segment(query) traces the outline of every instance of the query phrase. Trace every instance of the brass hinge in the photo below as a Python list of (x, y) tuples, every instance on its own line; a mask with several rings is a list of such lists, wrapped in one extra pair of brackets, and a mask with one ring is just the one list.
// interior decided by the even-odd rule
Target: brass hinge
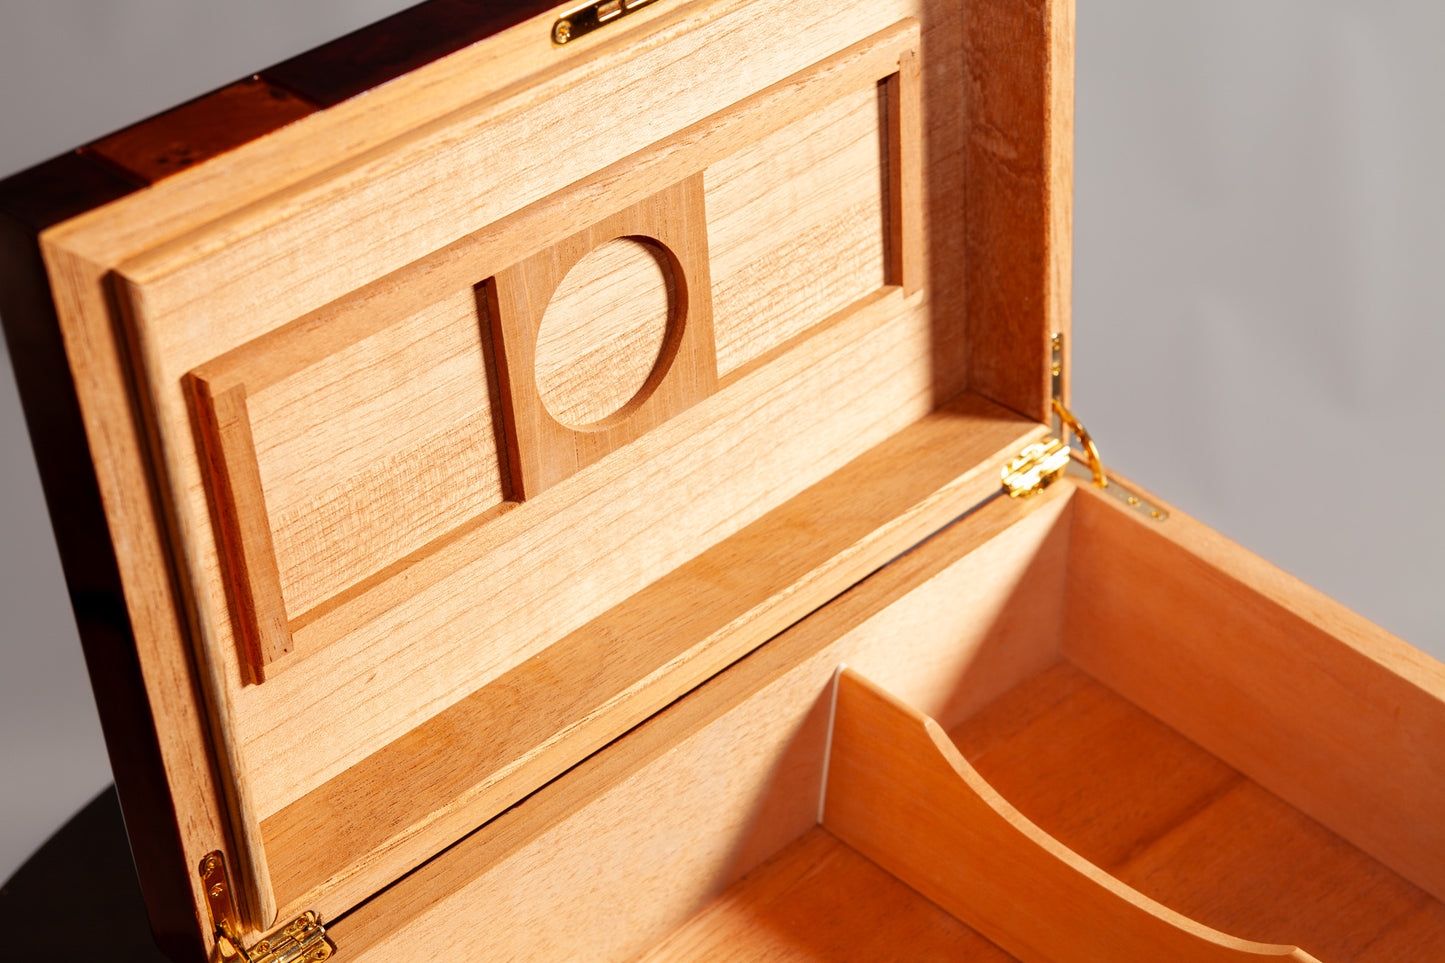
[(1072, 455), (1067, 444), (1058, 438), (1051, 437), (1043, 441), (1029, 445), (1005, 467), (1003, 474), (1003, 485), (1011, 497), (1020, 498), (1031, 496), (1044, 490), (1062, 475), (1072, 460)]
[(336, 949), (314, 912), (308, 911), (280, 930), (247, 949), (241, 944), (239, 920), (236, 913), (222, 853), (216, 850), (202, 859), (200, 866), (200, 875), (206, 895), (221, 963), (320, 963), (331, 958)]
[(552, 43), (557, 46), (563, 46), (602, 27), (625, 17), (640, 8), (651, 4), (655, 0), (596, 0), (569, 11), (553, 23), (551, 34)]
[[(1052, 406), (1054, 435), (1028, 446), (1002, 470), (1003, 487), (1013, 498), (1025, 498), (1043, 491), (1066, 472), (1089, 478), (1096, 487), (1103, 489), (1130, 508), (1157, 521), (1168, 519), (1168, 512), (1109, 479), (1096, 444), (1087, 430), (1062, 402), (1063, 360), (1063, 336), (1057, 333), (1052, 339)], [(1071, 433), (1077, 441), (1078, 449), (1072, 448), (1067, 439)]]

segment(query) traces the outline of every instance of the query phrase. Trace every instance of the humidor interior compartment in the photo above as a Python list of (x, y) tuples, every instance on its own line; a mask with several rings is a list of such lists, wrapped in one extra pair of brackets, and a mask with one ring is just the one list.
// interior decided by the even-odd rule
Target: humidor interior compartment
[[(44, 381), (78, 402), (71, 440), (115, 563), (90, 647), (134, 648), (137, 662), (108, 725), (113, 745), (141, 746), (118, 766), (124, 806), (160, 848), (139, 867), (162, 934), (193, 956), (213, 942), (201, 866), (215, 850), (224, 855), (245, 943), (308, 911), (334, 920), (785, 629), (998, 487), (998, 467), (1048, 431), (1055, 339), (1068, 331), (1072, 7), (1064, 0), (681, 1), (643, 5), (610, 28), (558, 46), (543, 14), (325, 109), (297, 109), (290, 122), (42, 229), (34, 240), (59, 326)], [(226, 102), (211, 96), (123, 136), (139, 159), (145, 143)], [(114, 142), (86, 151), (87, 163), (116, 161)], [(261, 81), (241, 86), (244, 98), (269, 97)]]
[(115, 541), (144, 547), (124, 553), (127, 599), (138, 613), (151, 701), (187, 718), (167, 764), (194, 897), (201, 857), (224, 851), (249, 939), (308, 910), (334, 919), (809, 613), (997, 487), (999, 466), (1047, 431), (1053, 336), (1066, 328), (1069, 17), (992, 2), (816, 4), (705, 0), (648, 7), (617, 32), (553, 50), (547, 33), (501, 36), (370, 93), (46, 231), (42, 253), (67, 294), (57, 301), (67, 343), (85, 346), (76, 376)]
[[(996, 499), (889, 566), (349, 915), (331, 929), (360, 960), (399, 959), (423, 926), (432, 949), (454, 946), (511, 959), (908, 959), (927, 958), (1050, 959), (1093, 958), (1389, 960), (1426, 957), (1445, 937), (1440, 746), (1445, 735), (1445, 669), (1175, 511), (1163, 524), (1142, 518), (1090, 487), (1064, 482), (1028, 503)], [(445, 920), (453, 907), (488, 904), (498, 924), (485, 935)], [(839, 664), (856, 677), (834, 687)]]

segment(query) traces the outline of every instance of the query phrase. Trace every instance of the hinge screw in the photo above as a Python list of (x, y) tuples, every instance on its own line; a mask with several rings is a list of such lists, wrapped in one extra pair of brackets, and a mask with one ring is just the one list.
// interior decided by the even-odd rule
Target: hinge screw
[(569, 42), (572, 37), (572, 24), (568, 19), (563, 19), (558, 21), (554, 27), (553, 34), (553, 42), (559, 45), (563, 45)]

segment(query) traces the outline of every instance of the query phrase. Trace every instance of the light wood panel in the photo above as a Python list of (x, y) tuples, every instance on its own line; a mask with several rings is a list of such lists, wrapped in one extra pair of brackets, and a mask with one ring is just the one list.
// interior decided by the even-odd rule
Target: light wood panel
[[(419, 963), (453, 955), (524, 961), (587, 959), (604, 963), (633, 959), (686, 921), (731, 884), (816, 824), (829, 713), (828, 691), (839, 661), (879, 676), (941, 717), (961, 719), (1054, 661), (1068, 533), (1066, 492), (1062, 488), (1026, 503), (997, 499), (889, 566), (506, 812), (329, 927), (350, 958), (361, 963)], [(474, 913), (484, 905), (492, 925), (478, 928)]]
[(665, 256), (647, 241), (626, 237), (606, 242), (587, 255), (568, 272), (545, 307), (538, 329), (534, 368), (539, 397), (546, 411), (565, 426), (592, 425), (617, 413), (642, 390), (661, 359), (677, 297), (672, 272)]
[[(305, 656), (264, 685), (244, 687), (235, 697), (246, 709), (235, 725), (254, 763), (263, 819), (515, 667), (740, 529), (928, 413), (926, 320), (893, 292), (807, 341), (784, 357), (539, 496), (468, 526), (363, 584), (339, 606), (294, 633)], [(1027, 423), (1013, 421), (1015, 438), (1033, 431)], [(983, 445), (1003, 458), (1007, 441)], [(877, 409), (854, 404), (861, 395), (879, 403)]]
[(1066, 653), (1081, 668), (1439, 899), (1445, 894), (1445, 687), (1445, 667), (1197, 523), (1176, 513), (1160, 527), (1139, 522), (1085, 487), (1076, 518)]
[(822, 823), (837, 836), (1023, 961), (1050, 963), (1106, 959), (1191, 961), (1314, 960), (1296, 948), (1249, 942), (1214, 931), (1146, 897), (1093, 866), (1024, 817), (970, 766), (934, 721), (872, 685), (851, 669), (839, 673)]
[[(543, 534), (534, 517), (492, 530), (485, 515), (295, 619), (292, 634), (298, 653), (311, 652), (355, 633), (352, 647), (314, 664), (279, 689), (272, 679), (265, 694), (227, 692), (241, 707), (225, 705), (223, 733), (238, 732), (237, 749), (256, 773), (236, 784), (255, 787), (255, 798), (242, 809), (268, 815), (505, 669), (506, 635), (482, 661), (455, 628), (435, 592), (470, 610), (479, 608), (474, 586), (507, 584), (462, 566), (476, 555), (478, 538), (491, 546), (526, 531), (516, 550), (542, 573), (542, 556), (534, 550)], [(391, 326), (429, 292), (453, 290), (459, 278), (475, 278), (485, 263), (455, 261), (463, 252), (475, 257), (479, 245), (504, 263), (521, 244), (536, 245), (572, 229), (580, 213), (616, 209), (618, 172), (613, 170), (527, 214), (536, 230), (520, 231), (515, 220), (498, 224), (411, 272), (404, 292), (399, 277), (389, 278), (278, 330), (279, 344), (251, 342), (215, 361), (243, 374), (248, 390), (264, 390), (270, 382), (299, 373), (322, 357)], [(839, 58), (832, 73), (810, 73), (796, 84), (774, 90), (743, 106), (737, 116), (772, 116), (773, 107), (787, 104), (777, 123), (827, 101), (851, 84), (875, 85), (877, 75), (897, 66), (896, 44), (906, 44), (914, 28), (908, 25)], [(886, 414), (863, 431), (838, 424), (836, 466), (927, 410), (924, 395), (872, 346), (858, 345), (858, 361), (870, 350), (875, 354), (869, 375), (887, 388), (874, 398)], [(517, 663), (606, 606), (602, 596), (588, 609), (559, 603), (544, 609), (511, 609), (535, 635), (509, 651)], [(733, 141), (719, 134), (731, 118), (700, 127), (653, 153), (648, 163), (693, 165), (683, 147), (705, 143), (709, 151), (725, 153), (758, 132), (737, 130)], [(791, 493), (776, 487), (776, 478), (806, 479), (824, 472), (817, 452), (778, 450), (761, 457), (752, 467), (774, 463), (776, 474), (755, 475), (754, 485), (772, 484), (780, 497)], [(713, 496), (745, 507), (734, 523), (740, 527), (768, 507), (756, 494), (714, 483), (704, 486)], [(200, 625), (216, 635), (224, 684), (235, 685), (222, 621), (204, 615)], [(644, 566), (622, 566), (635, 586), (665, 570), (669, 559), (653, 553)], [(375, 667), (356, 663), (357, 653), (378, 646), (410, 653)], [(793, 377), (800, 397), (809, 393), (813, 413), (848, 410)], [(708, 544), (684, 528), (673, 532), (678, 549), (692, 554)], [(916, 336), (896, 327), (898, 349), (917, 355)], [(429, 599), (417, 593), (416, 585), (430, 585), (438, 573), (447, 577)], [(657, 508), (668, 503), (640, 493), (627, 504)], [(413, 692), (433, 691), (406, 708), (397, 687)], [(565, 581), (568, 572), (552, 560), (546, 577)], [(878, 317), (865, 308), (858, 321), (876, 332)], [(670, 440), (659, 439), (660, 448), (674, 451), (683, 431)], [(636, 158), (624, 168), (629, 176), (647, 168)], [(844, 380), (860, 392), (872, 390), (850, 375)], [(591, 480), (582, 490), (606, 502)], [(507, 570), (504, 558), (489, 561), (494, 571)], [(576, 512), (597, 520), (595, 505)], [(204, 533), (204, 517), (193, 514), (191, 521)], [(702, 525), (695, 498), (687, 508)], [(441, 637), (447, 650), (425, 649)], [(197, 499), (197, 482), (190, 482), (187, 497)], [(369, 624), (379, 613), (389, 613), (387, 622)], [(670, 498), (676, 501), (686, 490), (672, 487)], [(909, 403), (897, 392), (912, 393), (919, 402)], [(710, 539), (726, 535), (713, 524)], [(211, 597), (209, 612), (221, 608)], [(344, 718), (345, 726), (326, 724)]]
[[(699, 172), (673, 185), (656, 185), (657, 193), (562, 240), (554, 246), (500, 271), (486, 282), (488, 312), (494, 338), (507, 432), (508, 459), (522, 498), (532, 498), (715, 393), (718, 380), (702, 177)], [(597, 424), (577, 426), (565, 424), (547, 410), (540, 393), (536, 357), (545, 311), (563, 278), (585, 255), (608, 241), (625, 236), (652, 238), (671, 278), (674, 297), (668, 311), (661, 353), (645, 359), (653, 362), (641, 391)], [(590, 376), (607, 383), (612, 374), (594, 369)]]
[(966, 398), (961, 404), (924, 419), (720, 544), (693, 559), (316, 788), (263, 823), (278, 898), (285, 907), (348, 905), (453, 840), (597, 748), (786, 627), (997, 488), (997, 462), (1039, 429), (1008, 417), (993, 421), (1000, 408)]
[(1017, 687), (950, 733), (960, 750), (997, 791), (1029, 819), (1094, 864), (1156, 900), (1207, 925), (1251, 939), (1298, 944), (1322, 960), (1387, 961), (1412, 958), (1399, 953), (1404, 946), (1445, 946), (1445, 906), (1078, 669), (1063, 663)]
[[(175, 865), (158, 865), (168, 846), (137, 853), (148, 894), (189, 893), (188, 906), (153, 909), (165, 943), (189, 953), (214, 941), (204, 920), (206, 903), (195, 868), (203, 855), (219, 847), (228, 852), (230, 866), (252, 885), (239, 888), (245, 924), (275, 918), (237, 746), (223, 735), (232, 713), (222, 696), (202, 700), (199, 687), (220, 681), (195, 673), (193, 587), (177, 579), (167, 530), (173, 523), (166, 495), (156, 493), (152, 442), (133, 397), (129, 350), (119, 340), (108, 278), (120, 261), (337, 164), (338, 148), (360, 154), (470, 102), (491, 97), (547, 64), (553, 72), (595, 53), (603, 40), (583, 40), (559, 57), (549, 49), (550, 10), (494, 38), (397, 79), (370, 96), (343, 103), (171, 177), (151, 189), (82, 214), (41, 234), (41, 247), (78, 402), (109, 533), (117, 546), (125, 612), (108, 610), (99, 617), (105, 626), (106, 646), (134, 643), (140, 682), (135, 698), (144, 704), (136, 716), (155, 736), (117, 732), (117, 742), (155, 744), (158, 760), (119, 776), (126, 810), (137, 815), (151, 807), (174, 806), (180, 858)], [(638, 30), (629, 41), (656, 44), (666, 41), (666, 30), (716, 17), (717, 11), (676, 11), (661, 3), (634, 16)], [(123, 686), (126, 677), (117, 672), (106, 679), (107, 686)]]
[(820, 828), (811, 831), (715, 899), (693, 919), (642, 957), (642, 963), (685, 963), (689, 961), (723, 961), (785, 963), (828, 961), (832, 963), (908, 963), (949, 960), (961, 963), (1009, 963), (1013, 958)]
[[(505, 265), (523, 250), (557, 244), (556, 249), (497, 271), (488, 289), (508, 425), (508, 460), (513, 489), (532, 496), (708, 393), (713, 382), (709, 291), (701, 199), (688, 193), (686, 179), (679, 186), (608, 217), (600, 214), (619, 202), (615, 192), (589, 195), (586, 183), (463, 242), (473, 279), (488, 264)], [(679, 289), (686, 297), (689, 283), (699, 289), (668, 366), (661, 366), (657, 389), (626, 417), (598, 432), (573, 432), (560, 427), (536, 404), (531, 376), (510, 377), (513, 366), (529, 372), (534, 331), (524, 319), (542, 310), (535, 298), (549, 294), (555, 280), (514, 274), (547, 268), (557, 251), (573, 249), (568, 264), (605, 235), (628, 229), (667, 235), (680, 272)], [(257, 513), (267, 504), (255, 471), (234, 468), (247, 462), (248, 440), (232, 419), (229, 440), (237, 449), (211, 462), (228, 470), (212, 479), (225, 544), (243, 547), (231, 550), (232, 596), (250, 657), (242, 665), (248, 679), (260, 680), (340, 636), (364, 629), (379, 608), (426, 585), (417, 563), (439, 552), (447, 557), (432, 569), (453, 570), (465, 556), (463, 525), (474, 531), (496, 505), (495, 498), (455, 500), (467, 492), (468, 473), (440, 467), (437, 484), (406, 493), (419, 504), (378, 528), (407, 532), (388, 540), (407, 555), (366, 552), (375, 542), (360, 538), (350, 554), (369, 568), (366, 579), (338, 587), (323, 553), (317, 565), (330, 596), (302, 595), (305, 605), (289, 610), (275, 586), (281, 581), (267, 544), (272, 534), (259, 518), (242, 518), (239, 509)], [(281, 379), (324, 375), (327, 354), (349, 352), (358, 341), (379, 337), (439, 285), (463, 281), (457, 267), (437, 272), (434, 258), (377, 287), (359, 291), (335, 305), (239, 346), (193, 370), (191, 379), (205, 384), (204, 397), (263, 392)], [(874, 87), (874, 75), (898, 65), (898, 46), (916, 42), (916, 26), (904, 23), (774, 91), (770, 91), (619, 166), (633, 188), (707, 162), (815, 107), (852, 86)], [(670, 197), (666, 208), (679, 216), (686, 197), (688, 217), (658, 218), (640, 213)], [(780, 97), (801, 85), (822, 90), (809, 97), (790, 97), (779, 114)], [(584, 233), (574, 234), (576, 221), (593, 215), (601, 219)], [(472, 515), (448, 533), (440, 522), (462, 518), (470, 508)], [(428, 504), (427, 491), (447, 491), (441, 505)], [(172, 430), (180, 431), (181, 412), (171, 413)], [(419, 515), (421, 523), (407, 530), (406, 521)], [(189, 462), (181, 457), (178, 470), (189, 473)], [(216, 421), (214, 413), (205, 413), (202, 426)], [(212, 438), (211, 447), (225, 447), (226, 439)], [(202, 624), (223, 637), (225, 627)]]
[(275, 545), (276, 561), (292, 628), (345, 590), (507, 499), (506, 465), (499, 452), (500, 419), (494, 416), (494, 398), (476, 292), (466, 286), (385, 330), (362, 340), (273, 385), (247, 395), (256, 457)]
[(705, 172), (719, 373), (724, 376), (888, 283), (884, 238), (888, 209), (880, 94), (875, 85), (857, 89), (814, 113), (710, 166)]
[(1069, 333), (1071, 292), (1074, 2), (1067, 0), (969, 0), (963, 12), (966, 187), (964, 193), (968, 382), (971, 389), (1040, 421), (1050, 418), (1050, 333)]
[(293, 373), (274, 371), (252, 353), (203, 365), (188, 375), (231, 600), (247, 655), (241, 664), (249, 680), (261, 683), (294, 660), (296, 635), (338, 603), (344, 591), (502, 503), (507, 490), (493, 409), (496, 400), (474, 292), (465, 290)]

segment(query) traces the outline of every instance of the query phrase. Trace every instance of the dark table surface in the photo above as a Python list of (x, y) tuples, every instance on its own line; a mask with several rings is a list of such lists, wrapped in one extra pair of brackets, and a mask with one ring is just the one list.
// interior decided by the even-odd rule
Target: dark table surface
[(63, 960), (78, 963), (169, 963), (153, 943), (114, 787), (101, 793), (51, 837), (0, 889), (0, 962)]

